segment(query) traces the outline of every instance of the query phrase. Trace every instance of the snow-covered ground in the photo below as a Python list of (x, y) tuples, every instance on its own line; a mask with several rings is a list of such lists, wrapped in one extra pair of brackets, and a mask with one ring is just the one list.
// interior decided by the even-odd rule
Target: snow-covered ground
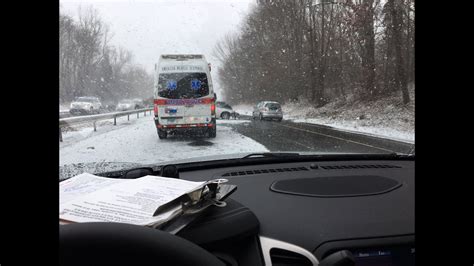
[(310, 104), (304, 100), (283, 105), (284, 118), (296, 122), (300, 122), (318, 124), (330, 126), (339, 129), (353, 132), (362, 133), (413, 143), (414, 143), (414, 111), (415, 101), (414, 88), (411, 88), (410, 93), (411, 102), (406, 107), (402, 102), (401, 95), (397, 94), (369, 104), (362, 102), (348, 99), (348, 100), (341, 99), (331, 103), (321, 108), (310, 107)]
[(394, 129), (392, 125), (383, 126), (379, 125), (374, 126), (370, 126), (366, 123), (357, 121), (331, 121), (331, 119), (304, 118), (302, 119), (293, 119), (294, 122), (315, 124), (324, 125), (330, 126), (337, 129), (354, 133), (361, 133), (372, 136), (384, 138), (388, 138), (404, 142), (414, 143), (414, 133), (404, 130)]
[(60, 108), (60, 113), (67, 112), (69, 112), (69, 106), (71, 105), (67, 104), (62, 104), (58, 107), (60, 107), (59, 110)]
[(161, 141), (158, 137), (152, 117), (131, 118), (128, 122), (126, 116), (117, 120), (117, 126), (113, 126), (111, 121), (105, 121), (98, 125), (98, 129), (95, 133), (92, 127), (88, 126), (80, 128), (76, 131), (70, 131), (63, 133), (63, 141), (60, 145), (60, 165), (79, 163), (102, 162), (125, 162), (147, 164), (205, 156), (235, 153), (256, 152), (264, 152), (268, 151), (264, 146), (249, 138), (235, 132), (225, 124), (236, 123), (247, 123), (251, 121), (235, 120), (218, 120), (217, 137), (213, 139), (207, 138), (200, 138), (196, 139), (176, 136)]

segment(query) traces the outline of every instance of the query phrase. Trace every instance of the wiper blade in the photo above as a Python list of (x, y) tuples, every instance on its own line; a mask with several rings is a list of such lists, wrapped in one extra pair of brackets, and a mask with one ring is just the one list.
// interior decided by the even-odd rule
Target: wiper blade
[(242, 159), (249, 158), (262, 157), (266, 158), (283, 157), (287, 157), (300, 156), (300, 154), (298, 153), (278, 153), (266, 152), (264, 153), (252, 153), (242, 157)]

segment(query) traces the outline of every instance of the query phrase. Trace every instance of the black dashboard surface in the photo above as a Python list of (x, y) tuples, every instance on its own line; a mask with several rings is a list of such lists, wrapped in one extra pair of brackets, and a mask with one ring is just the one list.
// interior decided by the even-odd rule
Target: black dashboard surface
[[(181, 173), (181, 178), (196, 181), (207, 180), (211, 178), (227, 178), (230, 184), (235, 184), (239, 188), (230, 197), (249, 208), (257, 217), (260, 223), (260, 235), (294, 244), (304, 248), (318, 255), (318, 247), (337, 241), (344, 241), (362, 239), (390, 238), (394, 239), (415, 234), (414, 223), (414, 193), (415, 189), (414, 168), (414, 161), (335, 161), (256, 165), (184, 172)], [(349, 196), (325, 197), (319, 197), (289, 194), (272, 191), (271, 187), (276, 181), (306, 178), (335, 179), (350, 176), (376, 176), (397, 181), (400, 185), (393, 189), (376, 194)]]

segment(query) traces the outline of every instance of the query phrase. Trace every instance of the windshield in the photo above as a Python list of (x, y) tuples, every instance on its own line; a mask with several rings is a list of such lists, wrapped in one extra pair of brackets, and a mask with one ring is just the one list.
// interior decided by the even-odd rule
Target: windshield
[(171, 73), (169, 74), (160, 74), (158, 84), (158, 93), (160, 97), (172, 99), (182, 99), (197, 98), (209, 95), (209, 90), (207, 76), (205, 73)]
[(281, 108), (280, 104), (278, 103), (267, 103), (265, 106), (271, 110), (277, 110)]
[[(60, 168), (100, 173), (113, 164), (115, 169), (132, 165), (160, 165), (175, 162), (216, 160), (220, 158), (239, 158), (255, 153), (338, 154), (414, 154), (415, 132), (415, 0), (338, 1), (314, 0), (160, 0), (112, 1), (90, 0), (60, 0), (59, 18), (60, 150)], [(86, 107), (74, 101), (92, 103)]]

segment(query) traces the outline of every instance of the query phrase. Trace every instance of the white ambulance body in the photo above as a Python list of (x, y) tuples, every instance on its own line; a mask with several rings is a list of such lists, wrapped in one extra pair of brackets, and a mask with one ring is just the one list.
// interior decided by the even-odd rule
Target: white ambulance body
[(155, 122), (160, 139), (166, 138), (169, 132), (184, 131), (205, 133), (210, 137), (216, 137), (215, 97), (210, 72), (210, 66), (203, 55), (188, 55), (161, 55), (158, 62), (155, 66), (154, 85), (154, 104)]

